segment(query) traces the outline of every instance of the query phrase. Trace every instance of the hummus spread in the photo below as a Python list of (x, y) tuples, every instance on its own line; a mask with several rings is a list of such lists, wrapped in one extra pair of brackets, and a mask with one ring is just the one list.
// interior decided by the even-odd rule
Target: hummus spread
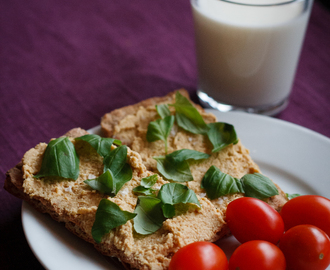
[[(237, 178), (241, 178), (246, 174), (251, 174), (260, 171), (259, 167), (251, 158), (248, 150), (244, 147), (240, 141), (234, 145), (232, 144), (218, 152), (212, 153), (212, 145), (207, 137), (203, 135), (190, 133), (181, 128), (175, 123), (168, 138), (168, 153), (183, 149), (190, 149), (206, 153), (211, 155), (208, 159), (190, 162), (190, 168), (194, 181), (186, 182), (187, 186), (200, 196), (205, 196), (205, 192), (200, 186), (203, 177), (208, 169), (213, 165), (220, 169), (222, 172)], [(113, 138), (119, 139), (141, 155), (142, 160), (147, 169), (152, 171), (157, 172), (157, 161), (152, 157), (165, 155), (164, 141), (147, 142), (146, 137), (149, 123), (160, 118), (154, 104), (147, 106), (137, 104), (123, 108), (119, 114), (117, 110), (105, 115), (102, 119), (101, 124), (104, 133)], [(278, 187), (280, 195), (277, 195), (268, 199), (268, 203), (277, 210), (281, 208), (287, 200), (283, 191)], [(211, 202), (219, 209), (225, 211), (227, 204), (233, 199), (242, 195), (237, 194), (219, 198)], [(206, 123), (212, 123), (217, 121), (214, 115), (206, 112), (197, 106), (196, 107)], [(157, 104), (170, 104), (175, 102), (175, 92), (173, 94)], [(172, 114), (175, 113), (173, 106), (169, 106)]]
[[(137, 234), (133, 228), (133, 220), (129, 220), (126, 224), (119, 226), (104, 236), (100, 244), (96, 244), (91, 235), (91, 230), (95, 219), (95, 215), (99, 202), (103, 197), (114, 202), (123, 210), (133, 212), (137, 202), (137, 196), (132, 192), (133, 188), (139, 186), (142, 178), (152, 175), (153, 173), (147, 170), (140, 156), (137, 152), (128, 149), (128, 161), (133, 171), (133, 178), (124, 185), (115, 197), (110, 197), (92, 189), (82, 181), (100, 176), (103, 172), (103, 160), (89, 144), (81, 140), (77, 141), (71, 138), (80, 160), (80, 173), (77, 181), (53, 177), (49, 177), (38, 179), (33, 177), (40, 171), (43, 155), (47, 146), (44, 142), (30, 150), (24, 155), (22, 168), (24, 181), (23, 185), (24, 191), (30, 198), (38, 200), (47, 205), (52, 212), (56, 212), (58, 220), (66, 222), (67, 228), (86, 240), (94, 244), (96, 248), (104, 254), (110, 256), (116, 256), (124, 263), (135, 269), (167, 269), (172, 256), (179, 248), (196, 241), (214, 241), (223, 235), (228, 233), (224, 222), (224, 211), (216, 208), (207, 198), (197, 195), (202, 208), (191, 207), (183, 213), (165, 221), (160, 229), (151, 235), (143, 236)], [(159, 177), (154, 187), (158, 188), (168, 182)]]

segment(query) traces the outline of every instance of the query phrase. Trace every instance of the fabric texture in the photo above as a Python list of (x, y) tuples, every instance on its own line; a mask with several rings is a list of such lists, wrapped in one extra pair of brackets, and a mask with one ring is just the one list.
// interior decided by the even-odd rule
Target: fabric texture
[[(73, 127), (80, 127), (86, 129), (99, 125), (101, 116), (114, 109), (137, 102), (153, 96), (162, 96), (175, 89), (186, 88), (190, 93), (194, 101), (198, 102), (196, 94), (197, 74), (192, 14), (189, 1), (175, 0), (161, 1), (141, 0), (137, 1), (75, 0), (70, 1), (56, 0), (41, 1), (3, 0), (0, 4), (0, 203), (0, 269), (39, 269), (43, 268), (31, 251), (24, 236), (21, 223), (21, 201), (6, 192), (3, 188), (6, 171), (17, 164), (25, 152), (40, 142), (48, 142), (50, 138), (58, 137)], [(276, 117), (308, 128), (330, 138), (330, 11), (326, 5), (316, 0), (314, 4), (289, 105), (286, 109)]]

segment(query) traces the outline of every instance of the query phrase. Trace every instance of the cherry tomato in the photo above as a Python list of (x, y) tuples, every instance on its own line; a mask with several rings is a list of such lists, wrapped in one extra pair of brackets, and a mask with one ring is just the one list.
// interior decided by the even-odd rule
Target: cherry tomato
[(229, 270), (254, 270), (258, 269), (267, 270), (286, 270), (286, 263), (285, 258), (281, 250), (275, 245), (269, 242), (261, 240), (254, 240), (244, 243), (237, 248), (232, 255), (229, 261)]
[(277, 212), (270, 206), (261, 200), (249, 197), (243, 197), (233, 201), (227, 206), (226, 219), (229, 229), (238, 241), (242, 243), (253, 240), (264, 240), (275, 244), (278, 242), (284, 231), (284, 223), (279, 213)]
[(290, 229), (282, 236), (280, 240), (279, 247), (282, 251), (286, 259), (287, 265), (289, 270), (323, 270), (327, 268), (330, 263), (330, 242), (329, 238), (325, 232), (316, 227), (312, 225), (299, 225)]
[(172, 258), (169, 266), (169, 270), (228, 270), (228, 261), (226, 256), (222, 249), (216, 245), (212, 243), (208, 242), (195, 242), (185, 246), (180, 249), (174, 254)]
[(302, 195), (304, 196), (299, 196), (292, 199), (285, 204), (280, 212), (284, 222), (285, 226), (285, 231), (297, 225), (304, 224), (310, 224), (315, 226), (321, 229), (330, 236), (330, 200), (326, 198), (321, 196), (311, 195)]

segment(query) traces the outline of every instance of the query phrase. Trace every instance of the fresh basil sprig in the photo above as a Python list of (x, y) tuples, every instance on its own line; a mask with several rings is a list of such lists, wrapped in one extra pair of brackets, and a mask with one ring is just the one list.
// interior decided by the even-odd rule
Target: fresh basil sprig
[(198, 111), (190, 102), (187, 98), (180, 94), (180, 92), (176, 92), (175, 103), (169, 105), (175, 107), (176, 115), (175, 113), (176, 119), (176, 121), (179, 126), (189, 132), (196, 134), (206, 134), (209, 129), (209, 128), (206, 124), (203, 118)]
[(111, 171), (111, 175), (115, 184), (115, 187), (114, 194), (118, 194), (117, 193), (125, 183), (131, 180), (133, 174), (132, 169), (128, 163), (127, 162), (127, 146), (125, 145), (121, 145), (115, 149), (110, 152), (110, 154), (105, 157), (103, 161), (104, 165), (104, 172)]
[(162, 203), (160, 199), (150, 196), (139, 196), (137, 205), (134, 211), (137, 215), (134, 219), (134, 230), (138, 233), (142, 235), (146, 235), (151, 234), (157, 231), (161, 227), (163, 222), (166, 218), (164, 216), (162, 212)]
[(164, 141), (165, 147), (165, 153), (167, 153), (167, 148), (168, 142), (167, 144), (167, 139), (173, 126), (175, 120), (174, 116), (170, 115), (171, 116), (166, 116), (165, 118), (156, 120), (149, 123), (147, 132), (146, 137), (147, 141), (149, 142), (153, 142), (159, 140), (160, 140)]
[(189, 162), (185, 161), (175, 164), (173, 164), (167, 160), (165, 156), (159, 156), (157, 157), (153, 157), (157, 162), (157, 169), (160, 174), (165, 178), (169, 180), (171, 180), (175, 182), (183, 182), (192, 181), (193, 179), (189, 166)]
[(210, 156), (208, 154), (193, 150), (187, 149), (182, 149), (171, 153), (165, 156), (153, 157), (157, 162), (157, 168), (160, 174), (162, 174), (166, 179), (171, 180), (177, 182), (183, 182), (192, 181), (193, 179), (192, 175), (190, 170), (188, 160), (199, 160), (206, 159)]
[(158, 194), (157, 198), (150, 196), (138, 196), (138, 203), (134, 212), (138, 214), (134, 219), (134, 228), (136, 232), (140, 234), (145, 235), (153, 233), (159, 229), (164, 221), (168, 218), (172, 218), (175, 214), (175, 206), (179, 204), (193, 204), (201, 207), (199, 202), (195, 193), (187, 187), (181, 184), (175, 183), (168, 183), (163, 185)]
[(206, 159), (210, 157), (208, 154), (194, 150), (188, 149), (181, 149), (176, 151), (175, 151), (167, 155), (166, 154), (166, 158), (169, 162), (174, 163), (178, 163), (189, 160), (199, 160)]
[(244, 191), (241, 183), (240, 180), (222, 172), (216, 167), (215, 166), (211, 166), (205, 174), (203, 178), (201, 183), (201, 187), (206, 190), (207, 196), (212, 200), (217, 198), (228, 194), (239, 193), (244, 193)]
[(131, 176), (124, 177), (122, 178), (114, 177), (111, 171), (112, 170), (106, 169), (108, 170), (98, 177), (94, 179), (90, 179), (83, 181), (88, 185), (92, 188), (92, 189), (97, 190), (112, 197), (114, 197), (122, 187), (125, 183), (131, 179)]
[(79, 175), (79, 159), (73, 144), (68, 137), (60, 137), (60, 138), (50, 141), (46, 148), (43, 159), (42, 163), (41, 168), (38, 174), (33, 177), (37, 178), (49, 176), (57, 176), (71, 179), (76, 180)]
[(229, 124), (220, 122), (215, 122), (217, 123), (212, 123), (208, 124), (209, 129), (207, 133), (207, 135), (209, 139), (213, 146), (212, 154), (219, 151), (231, 144), (237, 144), (238, 140), (236, 132), (233, 126)]
[(82, 140), (87, 142), (96, 150), (99, 155), (103, 157), (107, 156), (110, 152), (111, 150), (111, 146), (113, 143), (117, 145), (121, 145), (121, 142), (122, 141), (111, 138), (105, 138), (98, 136), (100, 135), (92, 134), (89, 134), (82, 136), (75, 139), (76, 140)]
[(268, 198), (275, 195), (279, 195), (278, 190), (272, 181), (267, 177), (259, 173), (256, 173), (252, 174), (248, 174), (244, 175), (241, 179), (241, 181), (243, 185), (245, 196), (250, 197), (258, 198), (259, 199), (263, 199)]
[(118, 205), (111, 201), (106, 199), (102, 199), (99, 204), (98, 208), (96, 212), (95, 219), (92, 229), (92, 236), (96, 243), (100, 243), (102, 241), (102, 237), (113, 229), (121, 225), (125, 224), (128, 220), (133, 219), (136, 215), (136, 213), (132, 213), (127, 211), (122, 211)]
[(149, 176), (141, 179), (141, 185), (138, 186), (133, 189), (133, 192), (138, 193), (140, 193), (149, 196), (155, 196), (154, 193), (156, 190), (152, 188), (157, 181), (158, 177), (155, 173), (154, 175)]
[(158, 104), (160, 105), (156, 105), (156, 109), (161, 118), (164, 119), (166, 117), (171, 115), (171, 113), (167, 104)]
[(162, 204), (163, 213), (166, 218), (172, 218), (175, 214), (175, 208), (174, 206), (181, 203), (186, 204), (188, 203), (197, 205), (198, 207), (202, 207), (201, 206), (194, 191), (190, 189), (186, 186), (181, 184), (175, 183), (167, 183), (162, 186), (158, 194), (158, 198), (162, 201), (163, 205)]
[(244, 193), (248, 197), (252, 197), (260, 199), (264, 199), (279, 194), (278, 190), (272, 181), (267, 177), (259, 173), (251, 174), (247, 174), (240, 179), (235, 178), (229, 175), (222, 172), (215, 166), (211, 166), (204, 176), (201, 183), (201, 187), (205, 189), (207, 196), (212, 200), (229, 194), (240, 193)]

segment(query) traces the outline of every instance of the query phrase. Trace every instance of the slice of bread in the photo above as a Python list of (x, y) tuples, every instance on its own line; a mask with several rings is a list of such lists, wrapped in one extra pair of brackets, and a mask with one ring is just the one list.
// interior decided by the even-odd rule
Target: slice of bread
[[(52, 178), (38, 179), (34, 177), (39, 171), (47, 144), (41, 143), (27, 152), (18, 165), (7, 172), (5, 184), (5, 190), (24, 200), (41, 212), (50, 214), (52, 218), (60, 222), (64, 222), (67, 229), (88, 242), (92, 243), (98, 251), (107, 256), (117, 257), (127, 269), (167, 269), (172, 255), (180, 248), (192, 242), (201, 241), (215, 241), (228, 233), (224, 218), (224, 213), (218, 210), (208, 199), (197, 196), (202, 208), (191, 207), (181, 214), (164, 221), (163, 225), (159, 230), (152, 234), (144, 236), (138, 235), (133, 228), (133, 219), (111, 231), (103, 237), (101, 243), (96, 243), (93, 238), (91, 232), (99, 202), (104, 198), (116, 203), (122, 210), (133, 212), (137, 202), (137, 195), (131, 190), (141, 184), (141, 179), (155, 173), (147, 170), (140, 156), (137, 152), (128, 149), (127, 160), (133, 171), (133, 176), (113, 198), (91, 189), (84, 181), (91, 175), (98, 177), (103, 171), (102, 157), (87, 143), (83, 141), (74, 141), (75, 137), (87, 134), (83, 129), (73, 129), (67, 133), (75, 147), (80, 159), (80, 174), (76, 181), (64, 179)], [(161, 177), (157, 176), (156, 188), (166, 183)]]
[[(139, 103), (118, 109), (104, 115), (101, 120), (101, 126), (104, 136), (115, 138), (120, 140), (132, 149), (140, 154), (144, 164), (148, 170), (157, 172), (157, 162), (153, 157), (165, 155), (164, 141), (147, 142), (146, 137), (149, 123), (160, 118), (157, 112), (155, 105), (164, 104), (175, 104), (175, 91), (163, 97), (150, 98)], [(212, 145), (207, 137), (203, 135), (188, 132), (174, 124), (171, 133), (168, 138), (168, 153), (182, 149), (191, 149), (206, 153), (212, 156), (205, 160), (197, 162), (193, 162), (190, 168), (194, 181), (187, 182), (187, 186), (203, 197), (205, 192), (201, 187), (201, 181), (207, 170), (213, 165), (220, 169), (223, 172), (239, 179), (246, 174), (260, 172), (260, 170), (256, 163), (250, 157), (249, 152), (240, 141), (234, 145), (232, 144), (218, 152), (212, 154)], [(280, 194), (270, 198), (266, 201), (275, 209), (279, 211), (287, 200), (285, 193), (277, 186)], [(216, 118), (213, 114), (207, 113), (198, 105), (194, 104), (189, 98), (188, 92), (180, 88), (179, 92), (188, 99), (196, 108), (202, 116), (206, 123), (212, 123), (217, 122)], [(239, 195), (235, 195), (225, 196), (211, 201), (218, 209), (225, 212), (227, 203)], [(170, 106), (171, 113), (174, 114), (174, 108)]]

